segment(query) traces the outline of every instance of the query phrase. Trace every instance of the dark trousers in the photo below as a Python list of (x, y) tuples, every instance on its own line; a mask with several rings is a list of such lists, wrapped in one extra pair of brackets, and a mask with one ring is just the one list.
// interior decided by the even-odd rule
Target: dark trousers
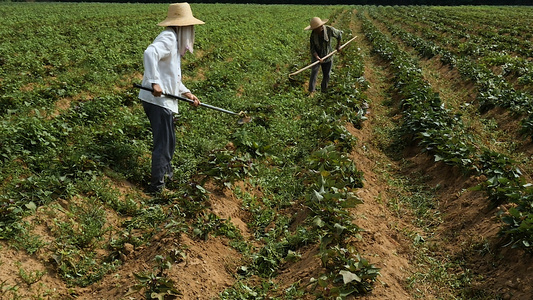
[(314, 92), (316, 87), (316, 83), (319, 70), (321, 67), (323, 76), (321, 84), (321, 92), (326, 92), (328, 88), (328, 84), (330, 79), (330, 73), (332, 68), (332, 64), (333, 62), (331, 59), (329, 62), (325, 62), (321, 64), (318, 64), (312, 67), (311, 72), (311, 74), (309, 84), (309, 92)]
[(152, 127), (153, 139), (153, 147), (152, 156), (150, 189), (156, 191), (161, 190), (164, 186), (165, 175), (172, 179), (173, 173), (171, 162), (175, 149), (176, 143), (174, 127), (173, 114), (171, 110), (146, 102), (142, 101), (143, 107)]

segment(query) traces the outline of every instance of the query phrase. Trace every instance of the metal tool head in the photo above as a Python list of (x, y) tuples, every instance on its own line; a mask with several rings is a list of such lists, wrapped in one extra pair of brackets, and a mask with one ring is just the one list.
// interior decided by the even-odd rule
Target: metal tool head
[(238, 123), (240, 125), (248, 123), (252, 121), (252, 117), (248, 116), (244, 111), (240, 111), (238, 115), (240, 116), (240, 120), (239, 118)]

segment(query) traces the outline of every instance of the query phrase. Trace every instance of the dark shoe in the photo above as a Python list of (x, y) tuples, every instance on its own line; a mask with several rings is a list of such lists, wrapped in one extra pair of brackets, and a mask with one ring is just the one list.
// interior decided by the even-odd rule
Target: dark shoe
[(164, 189), (164, 185), (160, 186), (157, 186), (149, 185), (147, 189), (147, 193), (153, 195), (157, 195), (161, 193)]

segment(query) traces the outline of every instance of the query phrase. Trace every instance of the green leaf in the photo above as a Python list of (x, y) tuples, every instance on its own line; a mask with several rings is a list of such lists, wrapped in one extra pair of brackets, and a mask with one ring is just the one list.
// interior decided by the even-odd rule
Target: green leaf
[(342, 269), (339, 273), (341, 276), (342, 274), (344, 284), (347, 284), (353, 281), (360, 282), (361, 282), (361, 278), (355, 274), (349, 271), (343, 270)]
[(341, 289), (339, 295), (341, 298), (342, 299), (346, 299), (344, 298), (352, 294), (358, 290), (355, 288), (344, 288), (346, 289)]
[(35, 211), (37, 208), (36, 204), (34, 202), (30, 202), (25, 205), (26, 207), (27, 208), (33, 211)]
[(328, 285), (327, 277), (325, 276), (321, 276), (318, 280), (318, 285), (322, 287), (327, 287)]
[(325, 226), (325, 222), (319, 217), (317, 217), (313, 220), (313, 224), (318, 227), (321, 228), (324, 226)]
[(334, 226), (335, 230), (337, 235), (340, 235), (346, 228), (346, 227), (338, 223), (335, 223)]
[(152, 292), (150, 296), (151, 300), (152, 299), (164, 300), (165, 294), (163, 293), (158, 293)]
[(311, 196), (311, 200), (318, 201), (320, 202), (324, 198), (318, 191), (314, 190), (313, 191), (313, 192)]
[(144, 274), (133, 273), (133, 274), (136, 278), (142, 282), (143, 282), (147, 280), (151, 278), (150, 277)]

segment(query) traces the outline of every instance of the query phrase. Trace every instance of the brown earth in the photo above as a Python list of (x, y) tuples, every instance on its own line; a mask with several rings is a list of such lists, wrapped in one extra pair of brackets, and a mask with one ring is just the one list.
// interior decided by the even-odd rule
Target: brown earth
[[(470, 295), (486, 294), (486, 299), (507, 299), (530, 300), (533, 294), (533, 259), (519, 250), (503, 247), (497, 235), (502, 222), (496, 217), (497, 208), (491, 208), (484, 194), (468, 190), (479, 182), (480, 178), (466, 177), (454, 168), (433, 161), (431, 157), (414, 148), (406, 149), (402, 160), (391, 160), (382, 149), (376, 129), (396, 119), (395, 113), (381, 103), (387, 99), (386, 91), (388, 87), (386, 66), (368, 54), (367, 45), (360, 32), (357, 42), (366, 56), (365, 78), (370, 82), (369, 97), (370, 111), (362, 129), (347, 128), (359, 141), (351, 157), (364, 175), (364, 187), (356, 191), (363, 203), (353, 210), (357, 225), (364, 229), (362, 240), (353, 242), (363, 255), (382, 270), (373, 292), (356, 299), (458, 299), (456, 293), (466, 287), (453, 285), (453, 278), (469, 278), (471, 286), (466, 288)], [(123, 264), (98, 283), (86, 288), (70, 288), (60, 279), (45, 251), (38, 251), (32, 255), (16, 250), (0, 240), (0, 299), (143, 299), (142, 293), (127, 293), (137, 282), (133, 274), (153, 270), (155, 255), (171, 252), (182, 254), (183, 258), (168, 271), (167, 275), (182, 294), (178, 299), (212, 299), (235, 282), (235, 271), (243, 263), (241, 255), (223, 238), (210, 238), (205, 241), (192, 239), (184, 234), (176, 235), (163, 231), (154, 237), (150, 244), (139, 248), (128, 245), (122, 254)], [(413, 210), (400, 200), (403, 194), (408, 196), (410, 192), (391, 183), (399, 178), (418, 182), (432, 190), (436, 205), (433, 212), (440, 217), (440, 223), (418, 226)], [(301, 260), (284, 266), (274, 281), (284, 288), (298, 281), (305, 283), (320, 274), (321, 266), (316, 247), (312, 246), (302, 250)], [(246, 238), (250, 237), (246, 224), (247, 216), (240, 207), (240, 200), (228, 190), (220, 190), (208, 186), (212, 211), (222, 218), (230, 219)], [(52, 240), (46, 211), (40, 209), (34, 216), (42, 225), (32, 230), (45, 241)], [(30, 285), (21, 279), (21, 268), (30, 274), (43, 276)], [(457, 82), (456, 74), (441, 74), (441, 80)], [(437, 270), (442, 271), (437, 283), (430, 278)], [(15, 286), (19, 289), (15, 292), (7, 289)], [(123, 183), (122, 189), (132, 189)], [(112, 217), (107, 222), (119, 222)]]

